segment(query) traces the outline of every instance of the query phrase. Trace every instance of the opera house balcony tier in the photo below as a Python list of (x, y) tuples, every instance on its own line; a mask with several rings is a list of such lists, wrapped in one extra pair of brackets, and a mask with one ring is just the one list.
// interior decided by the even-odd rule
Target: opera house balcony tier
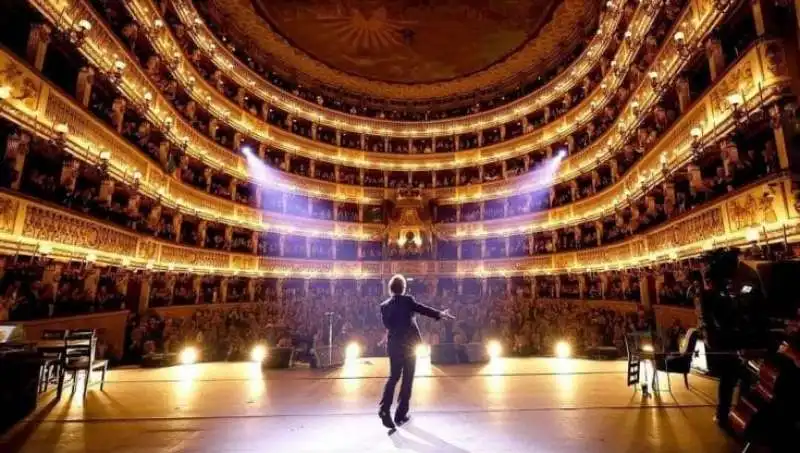
[[(482, 189), (491, 194), (492, 183), (467, 187), (450, 199), (435, 198), (432, 214), (436, 222), (467, 222), (457, 228), (443, 227), (442, 234), (469, 237), (536, 231), (598, 220), (642, 195), (672, 173), (687, 170), (689, 162), (697, 157), (697, 150), (714, 149), (722, 164), (704, 164), (702, 169), (710, 176), (720, 165), (730, 178), (737, 145), (736, 140), (723, 140), (726, 134), (751, 118), (764, 120), (767, 113), (779, 120), (784, 113), (778, 102), (788, 79), (779, 72), (781, 56), (774, 42), (758, 41), (748, 47), (699, 99), (688, 106), (686, 114), (678, 117), (674, 126), (668, 119), (659, 126), (657, 119), (650, 118), (652, 129), (631, 137), (626, 149), (607, 166), (578, 177), (569, 183), (547, 188), (547, 178), (539, 178), (520, 187), (503, 188), (500, 192), (505, 199), (483, 201)], [(162, 168), (151, 165), (132, 145), (120, 147), (119, 140), (108, 141), (115, 133), (98, 135), (81, 122), (73, 124), (55, 117), (56, 110), (50, 108), (50, 120), (36, 116), (37, 128), (51, 139), (68, 145), (74, 140), (79, 144), (72, 154), (95, 165), (110, 165), (125, 180), (141, 185), (143, 176), (153, 195), (173, 202), (176, 207), (208, 219), (241, 225), (275, 222), (274, 228), (284, 227), (295, 216), (354, 222), (384, 222), (384, 191), (371, 191), (375, 198), (366, 198), (367, 187), (354, 191), (345, 185), (331, 184), (327, 187), (296, 190), (291, 184), (278, 184), (284, 193), (261, 189), (258, 184), (240, 183), (201, 166), (190, 167), (183, 155), (175, 162), (168, 151), (153, 144), (162, 142), (139, 135), (135, 120), (126, 126), (128, 140), (158, 160)], [(786, 146), (781, 140), (767, 140), (756, 155), (763, 161), (785, 160)], [(386, 193), (402, 198), (430, 199), (426, 191), (404, 188)], [(696, 186), (703, 176), (694, 164), (687, 180)], [(71, 106), (69, 115), (59, 115), (70, 120), (74, 114), (88, 116), (80, 108)], [(62, 96), (57, 108), (66, 108), (71, 102)], [(31, 120), (23, 115), (15, 118), (22, 126)], [(258, 208), (287, 215), (263, 214), (263, 220)], [(356, 233), (341, 233), (361, 235), (368, 234), (363, 227)], [(48, 90), (48, 96), (58, 97), (58, 91)], [(541, 167), (528, 176), (542, 175)], [(163, 193), (166, 182), (173, 193)], [(449, 209), (454, 197), (456, 213)], [(12, 113), (23, 114), (26, 109), (15, 109)], [(774, 61), (766, 67), (762, 68), (762, 61)], [(97, 107), (98, 114), (111, 110)], [(509, 221), (495, 221), (500, 217), (508, 217)], [(130, 151), (111, 153), (110, 149)], [(5, 100), (13, 106), (15, 98)], [(342, 225), (341, 230), (354, 231)]]

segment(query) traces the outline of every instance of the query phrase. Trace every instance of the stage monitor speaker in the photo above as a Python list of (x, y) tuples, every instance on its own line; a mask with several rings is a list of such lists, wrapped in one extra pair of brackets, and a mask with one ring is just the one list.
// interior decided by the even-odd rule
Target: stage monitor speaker
[(456, 344), (451, 343), (432, 345), (430, 356), (431, 364), (438, 365), (455, 364), (459, 363), (458, 353), (457, 351)]
[(266, 358), (262, 364), (262, 368), (277, 369), (284, 369), (292, 367), (294, 352), (294, 348), (280, 347), (268, 348), (268, 353)]
[(466, 358), (468, 363), (487, 363), (490, 358), (487, 349), (486, 345), (479, 343), (470, 343), (463, 346), (465, 353)]
[(156, 368), (172, 366), (178, 364), (178, 354), (172, 353), (155, 353), (146, 355), (142, 358), (141, 367), (144, 368)]
[(330, 368), (342, 366), (344, 362), (344, 349), (335, 345), (332, 349), (326, 346), (323, 346), (316, 349), (314, 356), (315, 360), (312, 364), (312, 368)]

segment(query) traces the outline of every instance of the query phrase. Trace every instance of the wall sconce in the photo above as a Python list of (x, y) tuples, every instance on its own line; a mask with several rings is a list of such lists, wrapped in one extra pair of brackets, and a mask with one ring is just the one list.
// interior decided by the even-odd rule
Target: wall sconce
[(196, 82), (196, 78), (193, 76), (189, 76), (189, 77), (187, 81), (187, 89), (191, 92), (193, 89)]
[(66, 142), (66, 137), (69, 132), (69, 126), (65, 123), (58, 123), (53, 127), (53, 131), (55, 135), (51, 140), (51, 144), (59, 149), (63, 148)]
[(181, 150), (185, 152), (188, 148), (189, 141), (188, 137), (183, 137), (180, 145)]
[(590, 104), (592, 112), (594, 112), (596, 111), (598, 107), (598, 103), (596, 100), (592, 100)]
[(115, 60), (112, 66), (112, 71), (108, 77), (109, 81), (112, 85), (117, 86), (122, 82), (122, 78), (127, 65), (124, 61), (120, 60)]
[(98, 168), (101, 172), (105, 173), (107, 172), (111, 155), (110, 151), (103, 149), (98, 156), (99, 157)]
[(153, 23), (153, 27), (155, 30), (159, 30), (163, 28), (164, 27), (164, 23), (163, 20), (159, 19), (155, 19)]
[(602, 83), (600, 86), (601, 89), (604, 94), (607, 94), (608, 91), (608, 87), (606, 83)]
[(633, 115), (638, 117), (640, 110), (640, 105), (638, 101), (634, 101), (631, 105), (631, 108)]
[(81, 47), (85, 41), (88, 33), (92, 28), (92, 23), (85, 19), (81, 19), (76, 23), (70, 31), (68, 35), (68, 41), (73, 45), (77, 47)]
[(746, 122), (748, 118), (742, 107), (743, 107), (744, 101), (743, 96), (739, 93), (734, 93), (727, 96), (726, 99), (730, 105), (733, 111), (733, 115), (737, 122)]
[(212, 99), (213, 98), (209, 95), (206, 95), (204, 99), (204, 103), (207, 109), (210, 104)]
[(702, 152), (703, 147), (701, 140), (703, 134), (701, 127), (695, 127), (690, 130), (691, 142), (691, 149), (692, 153), (695, 158), (699, 156)]
[(657, 92), (659, 84), (658, 81), (659, 76), (658, 72), (654, 71), (651, 71), (648, 73), (648, 77), (650, 81), (652, 89)]
[(5, 86), (0, 86), (0, 102), (3, 102), (7, 100), (11, 97), (11, 87), (9, 86), (3, 85)]
[(141, 182), (142, 174), (141, 172), (137, 170), (132, 175), (132, 185), (135, 190), (138, 190), (140, 186)]
[(148, 91), (144, 93), (143, 98), (144, 103), (145, 107), (149, 109), (151, 105), (153, 100), (153, 96), (151, 92)]
[(678, 53), (682, 58), (687, 58), (691, 55), (691, 51), (688, 45), (687, 46), (685, 34), (683, 31), (679, 31), (674, 34), (673, 39), (675, 43)]

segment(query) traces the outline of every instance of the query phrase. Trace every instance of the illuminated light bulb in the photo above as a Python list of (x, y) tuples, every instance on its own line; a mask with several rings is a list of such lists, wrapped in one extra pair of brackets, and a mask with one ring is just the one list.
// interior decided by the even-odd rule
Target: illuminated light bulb
[(193, 364), (197, 362), (199, 358), (199, 352), (196, 347), (191, 346), (187, 346), (180, 352), (179, 357), (179, 361), (181, 364), (188, 365)]
[(732, 107), (736, 108), (744, 103), (743, 97), (740, 93), (735, 93), (728, 96), (727, 95), (727, 100), (731, 105)]
[(572, 352), (571, 347), (569, 343), (565, 341), (559, 341), (555, 347), (555, 353), (556, 357), (561, 358), (569, 358)]
[(266, 346), (262, 344), (257, 344), (251, 349), (250, 354), (250, 361), (260, 363), (265, 360), (268, 354), (268, 350)]
[(357, 360), (361, 355), (361, 346), (357, 343), (353, 342), (349, 343), (345, 349), (345, 360), (350, 361)]
[(487, 352), (490, 358), (491, 359), (495, 359), (501, 357), (502, 353), (502, 346), (500, 342), (496, 340), (490, 340), (487, 345)]

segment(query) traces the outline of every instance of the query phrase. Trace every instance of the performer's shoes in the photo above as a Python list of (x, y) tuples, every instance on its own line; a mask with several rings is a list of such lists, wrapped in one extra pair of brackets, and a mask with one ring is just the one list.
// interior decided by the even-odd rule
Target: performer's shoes
[(390, 429), (395, 429), (396, 427), (394, 423), (388, 410), (380, 410), (378, 414), (382, 422), (383, 426)]
[(396, 416), (394, 420), (394, 422), (398, 427), (403, 425), (409, 422), (410, 421), (410, 417), (409, 415), (405, 415), (401, 417)]

